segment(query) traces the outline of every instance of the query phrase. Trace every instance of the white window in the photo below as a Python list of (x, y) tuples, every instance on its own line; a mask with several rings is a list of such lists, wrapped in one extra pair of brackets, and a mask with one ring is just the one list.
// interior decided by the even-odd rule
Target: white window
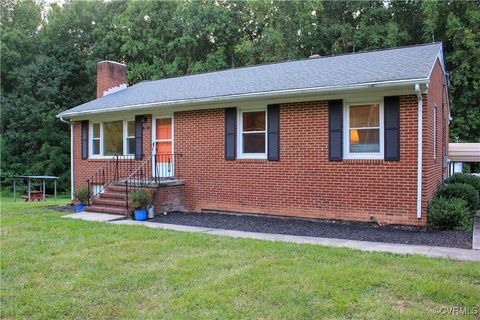
[(99, 194), (104, 192), (104, 185), (102, 184), (92, 184), (91, 189), (92, 187), (92, 194), (95, 195), (99, 195)]
[(135, 121), (127, 121), (126, 132), (126, 139), (125, 144), (126, 154), (135, 154), (136, 147), (135, 134)]
[(379, 102), (377, 103), (368, 103), (350, 104), (345, 106), (344, 129), (344, 149), (345, 159), (383, 159), (384, 146), (383, 131), (383, 104)]
[(114, 121), (110, 122), (103, 122), (103, 151), (104, 151), (103, 155), (108, 156), (123, 155), (123, 121)]
[(117, 121), (109, 121), (94, 123), (91, 124), (90, 129), (90, 156), (94, 158), (97, 157), (111, 157), (117, 155), (135, 154), (135, 122), (128, 120), (119, 120)]
[(238, 134), (237, 143), (238, 158), (243, 159), (267, 159), (267, 140), (266, 136), (267, 128), (267, 112), (265, 107), (260, 109), (253, 109), (239, 110), (238, 119)]
[(91, 149), (92, 151), (92, 155), (100, 155), (100, 148), (101, 140), (100, 136), (101, 128), (101, 124), (99, 123), (94, 123), (92, 126), (92, 145)]

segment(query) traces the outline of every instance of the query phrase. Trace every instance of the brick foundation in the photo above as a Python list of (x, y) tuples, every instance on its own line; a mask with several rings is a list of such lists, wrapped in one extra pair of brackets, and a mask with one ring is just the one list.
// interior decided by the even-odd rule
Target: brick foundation
[(185, 204), (185, 188), (183, 182), (176, 183), (159, 187), (153, 197), (153, 203), (156, 216), (166, 212), (176, 211), (180, 211), (184, 212), (187, 211)]

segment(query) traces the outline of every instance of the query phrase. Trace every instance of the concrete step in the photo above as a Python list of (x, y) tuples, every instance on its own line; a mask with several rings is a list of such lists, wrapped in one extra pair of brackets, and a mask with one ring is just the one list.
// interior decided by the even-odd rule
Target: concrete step
[[(148, 182), (148, 189), (153, 188), (158, 188), (162, 186), (167, 186), (180, 185), (185, 183), (181, 180), (176, 179), (172, 178), (158, 178), (156, 183), (154, 180), (149, 180), (144, 182)], [(121, 180), (119, 181), (115, 181), (108, 187), (123, 187), (124, 190), (125, 188), (125, 180)], [(129, 183), (129, 187), (138, 187), (136, 186), (142, 187), (146, 184), (138, 181), (132, 181), (130, 182)]]
[(110, 198), (106, 198), (94, 197), (92, 200), (92, 204), (95, 205), (102, 205), (120, 207), (125, 207), (126, 201), (125, 203), (125, 199)]
[[(104, 192), (99, 194), (98, 198), (105, 199), (118, 200), (122, 200), (124, 201), (126, 197), (125, 188), (121, 188), (117, 186), (108, 186)], [(144, 189), (152, 194), (156, 191), (156, 188), (144, 188)]]
[(99, 195), (100, 198), (103, 199), (109, 199), (122, 200), (124, 201), (126, 197), (124, 189), (123, 192), (117, 192), (108, 190), (108, 187), (107, 190)]
[(112, 184), (108, 186), (107, 187), (105, 191), (107, 192), (111, 191), (116, 192), (121, 192), (125, 193), (125, 185), (118, 185)]
[[(142, 180), (138, 181), (138, 180), (133, 181), (129, 181), (129, 185), (136, 185), (138, 184), (143, 185), (148, 182), (153, 183), (153, 177), (152, 180), (148, 179), (146, 180)], [(118, 180), (120, 181), (115, 181), (110, 185), (119, 186), (125, 187), (125, 180)]]
[[(125, 195), (125, 189), (124, 185), (123, 187), (119, 186), (111, 185), (107, 187), (105, 193), (110, 193), (110, 192), (119, 194), (122, 193)], [(141, 188), (151, 193), (153, 193), (155, 192), (157, 188), (153, 187), (149, 187), (145, 188)], [(133, 190), (131, 189), (128, 191), (130, 192)]]
[(109, 213), (114, 214), (125, 215), (129, 215), (134, 210), (129, 210), (127, 211), (124, 206), (122, 207), (113, 206), (105, 205), (98, 205), (94, 204), (94, 205), (87, 206), (84, 211), (90, 212)]

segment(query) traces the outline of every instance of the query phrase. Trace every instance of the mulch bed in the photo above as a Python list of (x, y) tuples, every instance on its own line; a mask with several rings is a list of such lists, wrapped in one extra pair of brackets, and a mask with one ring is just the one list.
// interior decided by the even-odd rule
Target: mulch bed
[(472, 249), (472, 231), (437, 231), (419, 227), (397, 226), (379, 226), (375, 224), (367, 223), (308, 219), (289, 218), (253, 215), (241, 215), (226, 213), (186, 213), (175, 212), (157, 217), (152, 221), (163, 223), (244, 231), (318, 237), (380, 242), (404, 244), (437, 246)]

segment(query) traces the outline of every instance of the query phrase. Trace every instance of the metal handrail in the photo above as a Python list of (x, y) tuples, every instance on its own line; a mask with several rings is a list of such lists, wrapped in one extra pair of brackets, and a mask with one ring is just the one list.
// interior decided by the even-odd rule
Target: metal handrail
[[(104, 163), (91, 174), (87, 180), (87, 185), (89, 197), (89, 202), (91, 202), (92, 197), (98, 196), (102, 192), (110, 185), (114, 182), (119, 180), (122, 176), (131, 174), (129, 173), (136, 168), (136, 163), (140, 160), (136, 160), (136, 155), (115, 155), (105, 163)], [(92, 190), (92, 185), (100, 185), (102, 187)]]
[(176, 167), (177, 169), (176, 160), (183, 155), (179, 154), (158, 154), (150, 154), (125, 180), (125, 206), (128, 211), (129, 207), (129, 194), (133, 188), (145, 188), (150, 186), (154, 183), (158, 183), (160, 180), (173, 179), (177, 176)]

